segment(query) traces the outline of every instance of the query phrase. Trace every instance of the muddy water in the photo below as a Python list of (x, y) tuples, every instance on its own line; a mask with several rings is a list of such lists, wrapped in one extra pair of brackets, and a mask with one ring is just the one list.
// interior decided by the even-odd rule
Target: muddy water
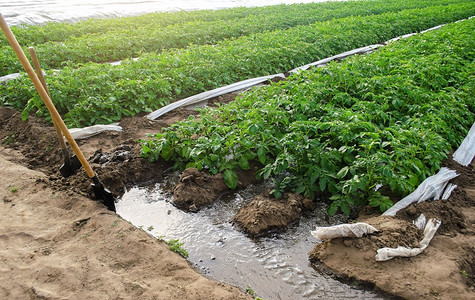
[(378, 294), (356, 289), (320, 274), (310, 266), (307, 256), (315, 242), (309, 231), (316, 225), (328, 225), (342, 222), (336, 218), (327, 218), (323, 206), (316, 210), (312, 215), (303, 217), (299, 223), (294, 225), (284, 233), (274, 233), (269, 236), (253, 239), (234, 228), (230, 221), (240, 207), (251, 200), (253, 196), (261, 192), (266, 186), (249, 186), (247, 189), (218, 200), (213, 206), (196, 213), (187, 213), (175, 208), (169, 201), (171, 196), (170, 187), (175, 177), (166, 182), (147, 188), (131, 188), (116, 204), (117, 214), (156, 237), (162, 236), (166, 239), (179, 239), (189, 254), (189, 259), (200, 271), (213, 279), (231, 284), (244, 289), (250, 287), (256, 294), (264, 299), (345, 299), (349, 298), (368, 299), (379, 299)]
[(281, 4), (319, 2), (323, 2), (324, 0), (229, 0), (129, 0), (125, 1), (121, 0), (64, 0), (60, 1), (46, 0), (0, 0), (0, 10), (9, 25), (28, 24), (39, 24), (52, 21), (59, 22), (73, 22), (90, 18), (107, 18), (129, 16), (137, 15), (154, 12), (185, 10), (212, 9), (218, 9), (235, 7), (240, 6), (259, 6)]

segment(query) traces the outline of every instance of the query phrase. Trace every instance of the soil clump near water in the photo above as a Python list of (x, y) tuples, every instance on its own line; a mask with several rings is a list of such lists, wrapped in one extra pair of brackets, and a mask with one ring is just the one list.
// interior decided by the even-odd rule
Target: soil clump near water
[(232, 220), (248, 233), (254, 236), (275, 228), (282, 229), (291, 223), (299, 219), (304, 212), (312, 209), (315, 207), (313, 202), (309, 199), (297, 194), (289, 193), (284, 193), (281, 199), (277, 199), (267, 193), (265, 193), (255, 197), (252, 201), (242, 207)]

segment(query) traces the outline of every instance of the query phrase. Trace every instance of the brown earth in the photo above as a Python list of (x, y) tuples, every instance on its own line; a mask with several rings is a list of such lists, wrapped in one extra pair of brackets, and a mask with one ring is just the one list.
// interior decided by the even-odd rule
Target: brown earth
[(256, 196), (252, 201), (242, 207), (232, 220), (247, 232), (252, 235), (256, 235), (274, 228), (284, 228), (291, 223), (299, 219), (304, 211), (308, 211), (314, 208), (314, 203), (309, 199), (297, 194), (286, 193), (279, 199), (274, 198), (267, 193)]
[[(457, 171), (460, 176), (451, 181), (459, 186), (447, 200), (430, 201), (412, 205), (401, 211), (394, 217), (371, 217), (361, 214), (357, 221), (367, 222), (381, 231), (361, 238), (336, 238), (316, 245), (310, 254), (310, 259), (318, 267), (342, 279), (367, 283), (391, 294), (408, 299), (475, 299), (474, 277), (475, 255), (475, 180), (474, 163), (465, 168), (451, 160), (446, 160), (445, 165)], [(417, 246), (422, 234), (412, 223), (422, 212), (428, 218), (435, 218), (443, 222), (427, 249), (418, 256), (410, 258), (397, 258), (384, 262), (375, 262), (376, 250), (382, 247)]]
[(194, 168), (187, 168), (182, 174), (177, 185), (176, 186), (173, 193), (173, 203), (178, 207), (192, 211), (196, 211), (202, 207), (212, 203), (222, 194), (227, 192), (228, 188), (224, 183), (222, 174), (212, 175), (201, 172)]
[[(90, 181), (82, 170), (68, 179), (62, 179), (58, 171), (62, 161), (53, 126), (31, 116), (27, 122), (21, 121), (18, 112), (0, 106), (0, 229), (0, 298), (5, 299), (225, 299), (246, 299), (251, 298), (236, 288), (209, 280), (196, 272), (184, 258), (169, 250), (165, 244), (133, 226), (105, 208), (101, 203), (91, 200)], [(144, 137), (145, 132), (155, 132), (190, 113), (179, 111), (170, 115), (163, 121), (151, 121), (140, 117), (124, 119), (121, 124), (124, 128), (123, 132), (104, 133), (79, 143), (86, 156), (95, 161), (92, 165), (101, 181), (116, 195), (121, 193), (125, 185), (141, 183), (145, 181), (158, 181), (169, 166), (167, 163), (152, 164), (141, 158), (136, 140)]]
[[(110, 298), (239, 299), (247, 296), (235, 288), (208, 280), (200, 275), (182, 258), (168, 250), (167, 246), (126, 222), (92, 199), (90, 182), (83, 170), (65, 180), (58, 172), (62, 159), (52, 125), (34, 117), (23, 123), (18, 112), (0, 106), (0, 180), (2, 217), (0, 221), (1, 265), (0, 298)], [(473, 283), (475, 248), (474, 228), (475, 220), (474, 202), (475, 194), (473, 165), (463, 168), (448, 160), (445, 165), (457, 169), (461, 176), (453, 180), (459, 187), (449, 200), (412, 205), (392, 220), (362, 213), (358, 221), (368, 220), (382, 231), (362, 239), (336, 239), (325, 242), (313, 250), (311, 256), (320, 269), (328, 270), (343, 278), (369, 283), (391, 294), (411, 299), (431, 298), (438, 299), (475, 299)], [(136, 141), (196, 112), (181, 109), (163, 116), (160, 121), (152, 121), (142, 117), (126, 118), (121, 121), (124, 131), (103, 133), (78, 143), (101, 180), (116, 196), (122, 193), (125, 186), (152, 183), (162, 180), (165, 171), (173, 165), (167, 162), (151, 163), (140, 157), (140, 147)], [(425, 252), (414, 258), (396, 258), (387, 262), (374, 262), (375, 250), (382, 246), (415, 246), (421, 233), (409, 223), (421, 212), (428, 217), (442, 218), (442, 226)], [(239, 174), (240, 187), (254, 180), (248, 173)], [(265, 204), (266, 209), (248, 213), (248, 220), (256, 220), (258, 211), (272, 211), (274, 206)], [(277, 216), (288, 208), (284, 205), (278, 211)], [(223, 98), (216, 102), (226, 102), (231, 100)]]

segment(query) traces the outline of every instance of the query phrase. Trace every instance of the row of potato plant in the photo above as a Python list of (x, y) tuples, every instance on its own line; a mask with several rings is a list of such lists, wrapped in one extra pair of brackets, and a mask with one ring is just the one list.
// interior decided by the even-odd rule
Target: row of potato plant
[(153, 161), (162, 158), (175, 161), (175, 168), (195, 167), (214, 173), (222, 172), (229, 189), (237, 186), (236, 169), (248, 170), (251, 160), (259, 161), (262, 167), (256, 175), (266, 178), (272, 177), (275, 183), (274, 196), (279, 197), (286, 191), (303, 194), (315, 199), (324, 194), (330, 195), (331, 204), (328, 213), (335, 214), (339, 209), (348, 215), (352, 205), (368, 205), (385, 210), (393, 204), (388, 195), (402, 196), (412, 191), (427, 177), (435, 173), (440, 167), (442, 161), (453, 147), (457, 147), (475, 120), (475, 41), (473, 37), (475, 19), (448, 25), (442, 29), (393, 43), (372, 54), (352, 58), (291, 76), (284, 81), (243, 94), (230, 104), (213, 109), (203, 109), (199, 118), (190, 117), (187, 121), (180, 122), (142, 142), (142, 155)]
[[(468, 4), (455, 4), (455, 5), (406, 10), (396, 13), (386, 13), (379, 15), (351, 17), (316, 23), (308, 26), (299, 26), (291, 29), (257, 34), (233, 40), (224, 41), (212, 46), (194, 46), (186, 49), (165, 51), (159, 54), (148, 54), (137, 61), (127, 60), (119, 66), (87, 64), (79, 68), (66, 67), (60, 72), (49, 71), (46, 77), (53, 100), (68, 125), (78, 127), (101, 123), (110, 123), (123, 117), (158, 108), (174, 100), (245, 79), (285, 71), (298, 66), (345, 51), (366, 45), (384, 41), (396, 36), (425, 29), (439, 24), (464, 18), (474, 14), (475, 6)], [(25, 76), (0, 86), (1, 104), (22, 110), (25, 119), (31, 111), (36, 111), (39, 116), (48, 116), (47, 110), (27, 77)]]
[[(136, 57), (148, 52), (159, 52), (165, 49), (186, 47), (191, 44), (199, 45), (206, 44), (213, 44), (222, 40), (260, 32), (291, 28), (300, 25), (306, 25), (321, 21), (357, 15), (369, 15), (392, 11), (399, 11), (405, 9), (433, 6), (434, 2), (446, 5), (455, 2), (462, 3), (468, 0), (426, 0), (422, 1), (400, 0), (385, 1), (381, 0), (359, 1), (318, 4), (283, 5), (275, 7), (270, 7), (267, 14), (262, 8), (253, 14), (240, 18), (229, 18), (212, 21), (207, 19), (177, 24), (165, 27), (160, 23), (153, 23), (130, 26), (98, 33), (91, 33), (66, 40), (45, 42), (34, 47), (41, 59), (41, 65), (43, 69), (59, 68), (67, 64), (94, 62), (102, 63)], [(6, 45), (0, 49), (0, 76), (12, 73), (22, 68), (10, 46)]]

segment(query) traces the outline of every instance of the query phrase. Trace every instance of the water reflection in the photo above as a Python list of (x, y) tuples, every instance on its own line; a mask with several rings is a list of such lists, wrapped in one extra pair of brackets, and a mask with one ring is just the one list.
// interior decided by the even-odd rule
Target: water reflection
[(320, 274), (311, 267), (307, 257), (315, 242), (309, 231), (316, 225), (328, 225), (342, 222), (341, 217), (332, 217), (327, 221), (325, 206), (319, 208), (311, 215), (303, 217), (298, 224), (294, 224), (286, 232), (256, 239), (252, 239), (234, 228), (230, 221), (240, 207), (251, 200), (253, 196), (262, 192), (267, 186), (250, 186), (245, 190), (241, 190), (233, 196), (218, 200), (212, 207), (204, 209), (197, 213), (187, 213), (177, 209), (168, 202), (172, 193), (164, 191), (161, 183), (151, 188), (134, 188), (128, 191), (116, 205), (117, 212), (120, 216), (157, 237), (162, 235), (166, 239), (179, 239), (189, 253), (189, 260), (199, 269), (213, 279), (229, 283), (244, 289), (248, 286), (264, 299), (346, 299), (350, 298), (367, 299), (375, 299), (379, 296), (369, 292), (355, 289)]

